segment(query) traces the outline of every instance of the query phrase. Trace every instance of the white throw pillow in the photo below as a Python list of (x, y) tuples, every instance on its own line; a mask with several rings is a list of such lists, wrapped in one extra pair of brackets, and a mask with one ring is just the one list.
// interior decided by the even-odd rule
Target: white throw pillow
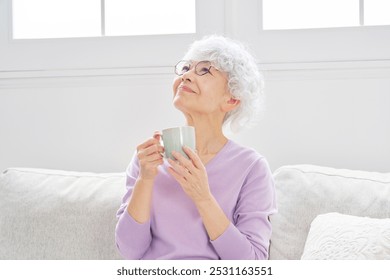
[(329, 213), (327, 214), (319, 215), (313, 220), (306, 242), (302, 259), (329, 260), (356, 260), (367, 259), (371, 260), (375, 259), (386, 260), (390, 260), (390, 219), (377, 219), (365, 217), (360, 217), (335, 213)]

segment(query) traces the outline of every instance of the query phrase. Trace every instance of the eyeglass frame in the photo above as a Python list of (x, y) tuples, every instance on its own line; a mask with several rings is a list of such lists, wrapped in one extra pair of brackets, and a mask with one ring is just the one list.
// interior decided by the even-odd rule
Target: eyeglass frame
[[(210, 70), (212, 67), (218, 71), (220, 71), (218, 68), (211, 64), (211, 62), (207, 60), (203, 60), (205, 61), (201, 61), (197, 62), (193, 68), (196, 75), (197, 74), (199, 76), (203, 76), (209, 73), (210, 75), (214, 76), (211, 72)], [(175, 74), (179, 76), (183, 76), (183, 75), (191, 70), (191, 66), (193, 66), (191, 62), (193, 62), (190, 60), (180, 60), (179, 63), (178, 61), (174, 67), (174, 70)], [(181, 74), (177, 73), (177, 66), (183, 62), (188, 62), (189, 64), (189, 69), (185, 72)], [(202, 74), (199, 74), (197, 70), (196, 70), (198, 65), (201, 63), (206, 63), (204, 62), (210, 63), (210, 65), (207, 70), (208, 71)]]

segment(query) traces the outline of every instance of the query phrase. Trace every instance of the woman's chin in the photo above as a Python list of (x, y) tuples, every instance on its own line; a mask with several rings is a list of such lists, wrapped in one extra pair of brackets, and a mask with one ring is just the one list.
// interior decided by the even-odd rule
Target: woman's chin
[(181, 111), (182, 111), (183, 107), (183, 103), (182, 105), (183, 102), (179, 99), (181, 98), (177, 98), (175, 97), (173, 101), (173, 104), (175, 108)]
[(176, 98), (173, 100), (173, 104), (176, 109), (180, 111), (184, 114), (188, 113), (189, 111), (189, 106), (183, 102), (184, 101), (180, 99), (182, 98)]
[(173, 104), (175, 107), (176, 108), (180, 110), (181, 108), (185, 107), (185, 100), (183, 100), (183, 99), (180, 95), (176, 95), (173, 100)]

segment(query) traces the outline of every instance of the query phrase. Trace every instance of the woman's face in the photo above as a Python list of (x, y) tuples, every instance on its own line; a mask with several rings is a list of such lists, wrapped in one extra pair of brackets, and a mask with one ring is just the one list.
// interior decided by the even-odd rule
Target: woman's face
[[(196, 61), (191, 61), (191, 63), (184, 68), (183, 75), (175, 77), (173, 84), (173, 91), (174, 95), (173, 100), (174, 106), (185, 114), (199, 114), (215, 116), (219, 115), (223, 117), (226, 112), (225, 105), (231, 96), (227, 83), (227, 74), (218, 70), (210, 64), (204, 63), (203, 62), (197, 66), (198, 62)], [(199, 74), (205, 74), (200, 76)]]

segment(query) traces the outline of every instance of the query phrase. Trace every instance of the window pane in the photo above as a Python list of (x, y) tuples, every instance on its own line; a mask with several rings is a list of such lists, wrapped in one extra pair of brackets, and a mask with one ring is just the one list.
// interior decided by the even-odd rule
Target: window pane
[(13, 0), (13, 38), (18, 39), (45, 38), (83, 37), (94, 36), (101, 36), (101, 21), (100, 0)]
[(390, 25), (390, 1), (388, 0), (365, 0), (364, 3), (364, 21), (365, 25)]
[(195, 16), (195, 0), (133, 0), (106, 0), (105, 10), (106, 14), (105, 27), (105, 34), (109, 36), (116, 35), (136, 35), (165, 34), (196, 33)]
[(359, 26), (359, 0), (263, 0), (263, 29), (292, 29), (315, 28), (337, 27), (354, 26)]

